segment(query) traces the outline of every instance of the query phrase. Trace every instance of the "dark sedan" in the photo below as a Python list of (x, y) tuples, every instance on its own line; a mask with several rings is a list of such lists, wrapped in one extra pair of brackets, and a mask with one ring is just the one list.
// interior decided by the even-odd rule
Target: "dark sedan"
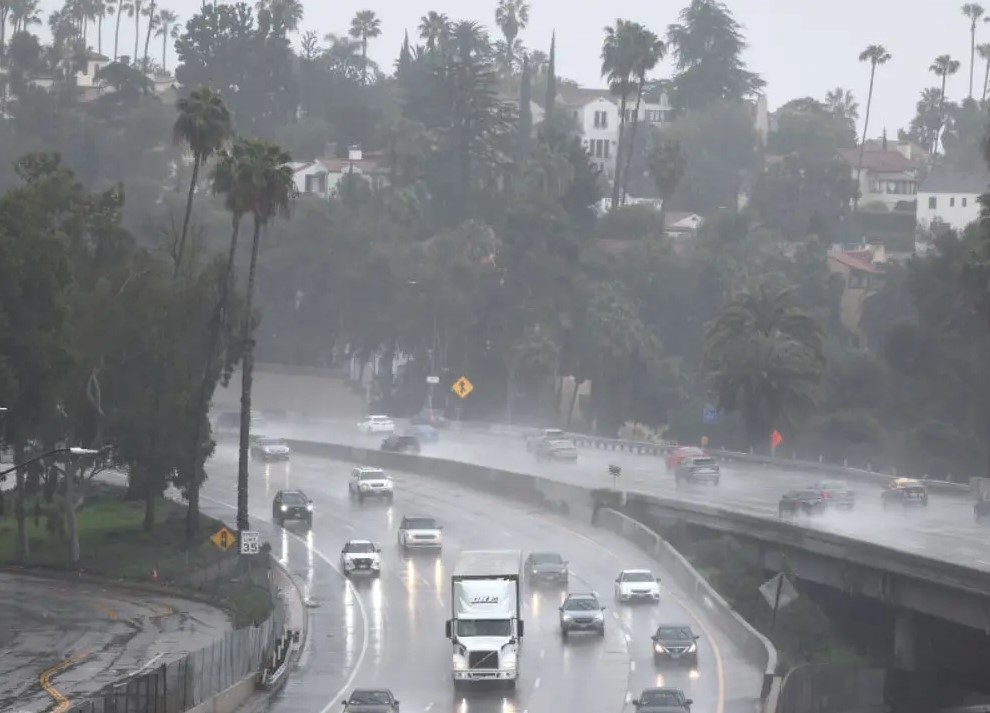
[(780, 517), (797, 514), (814, 515), (826, 511), (827, 505), (820, 490), (814, 489), (789, 490), (780, 499), (778, 507)]
[(888, 482), (881, 494), (881, 502), (883, 509), (898, 505), (905, 507), (926, 507), (928, 503), (928, 492), (926, 486), (921, 481), (907, 478), (895, 478)]
[(524, 568), (528, 581), (533, 585), (544, 583), (551, 584), (561, 584), (566, 586), (568, 582), (568, 563), (558, 553), (531, 553), (526, 560)]
[(846, 485), (843, 481), (830, 480), (817, 482), (814, 487), (820, 491), (828, 507), (838, 510), (853, 510), (855, 506), (855, 492)]
[(695, 635), (689, 626), (675, 625), (660, 625), (652, 637), (654, 663), (668, 662), (681, 663), (694, 667), (698, 665), (698, 652), (697, 641), (699, 637)]
[(638, 699), (634, 700), (633, 704), (639, 713), (689, 713), (693, 701), (685, 696), (683, 690), (676, 688), (650, 688), (644, 690)]
[(399, 713), (399, 702), (389, 689), (355, 689), (343, 703), (344, 707), (344, 713)]
[(392, 435), (383, 440), (381, 447), (381, 451), (391, 452), (413, 454), (419, 454), (421, 449), (419, 440), (415, 436), (403, 435)]

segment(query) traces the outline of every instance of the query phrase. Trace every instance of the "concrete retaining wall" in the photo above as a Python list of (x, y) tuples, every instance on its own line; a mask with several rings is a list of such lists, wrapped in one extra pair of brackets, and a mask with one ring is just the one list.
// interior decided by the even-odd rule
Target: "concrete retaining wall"
[(793, 668), (784, 679), (779, 698), (777, 713), (846, 713), (850, 711), (883, 711), (887, 709), (884, 699), (886, 671), (880, 668), (866, 668), (852, 665), (830, 664), (807, 664)]

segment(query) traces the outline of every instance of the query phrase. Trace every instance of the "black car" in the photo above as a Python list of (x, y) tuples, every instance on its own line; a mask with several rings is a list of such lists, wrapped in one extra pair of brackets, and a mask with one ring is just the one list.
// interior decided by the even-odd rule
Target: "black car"
[(566, 586), (569, 577), (568, 564), (559, 553), (530, 553), (525, 562), (524, 569), (527, 579), (531, 584), (536, 585), (543, 583), (562, 584)]
[(450, 424), (440, 409), (424, 409), (423, 411), (410, 418), (410, 424), (415, 425), (427, 425), (437, 429), (445, 428)]
[(676, 688), (650, 688), (644, 690), (638, 699), (634, 700), (633, 704), (640, 713), (689, 713), (693, 701), (685, 697), (683, 690)]
[(923, 483), (917, 480), (905, 478), (893, 478), (885, 487), (881, 494), (881, 502), (883, 509), (898, 505), (905, 507), (926, 507), (928, 503), (928, 494), (927, 489)]
[(399, 713), (399, 702), (389, 689), (355, 689), (346, 700), (342, 701), (345, 713)]
[(827, 505), (821, 491), (816, 489), (802, 489), (789, 491), (780, 498), (778, 508), (780, 517), (787, 515), (799, 514), (811, 515), (820, 514), (826, 510)]
[(675, 662), (687, 664), (695, 668), (698, 664), (697, 641), (699, 637), (695, 635), (689, 626), (679, 625), (660, 625), (652, 637), (653, 647), (653, 655), (655, 663), (668, 662)]
[(570, 633), (576, 631), (590, 631), (595, 632), (600, 636), (604, 636), (605, 630), (604, 607), (594, 593), (570, 593), (559, 608), (561, 636), (565, 637)]
[(311, 526), (313, 517), (313, 507), (312, 500), (305, 495), (301, 490), (280, 490), (275, 495), (272, 506), (272, 518), (275, 523), (282, 526), (289, 520), (295, 520), (302, 521)]
[(683, 481), (695, 483), (709, 483), (718, 486), (720, 478), (720, 468), (715, 459), (709, 456), (693, 456), (687, 458), (675, 467), (675, 481), (678, 485)]
[(417, 437), (410, 435), (391, 435), (384, 439), (381, 445), (381, 451), (414, 454), (420, 454), (420, 443)]

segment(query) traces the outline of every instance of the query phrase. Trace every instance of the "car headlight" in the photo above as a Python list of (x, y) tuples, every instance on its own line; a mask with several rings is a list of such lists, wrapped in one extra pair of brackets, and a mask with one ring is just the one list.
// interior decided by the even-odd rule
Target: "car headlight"
[(573, 613), (565, 610), (562, 614), (564, 619), (572, 619), (573, 617)]
[(692, 643), (689, 647), (687, 651), (689, 653), (694, 653), (697, 651), (697, 647), (696, 643)]
[(352, 560), (346, 557), (343, 561), (343, 565), (345, 569), (350, 569), (354, 567), (354, 564)]
[(374, 569), (380, 569), (381, 564), (380, 559), (376, 558), (372, 560), (371, 567)]
[(366, 490), (370, 489), (370, 485), (367, 483), (361, 483), (358, 487), (362, 490)]
[(308, 511), (312, 511), (313, 509), (313, 505), (311, 504), (307, 504), (306, 508)]
[(665, 653), (665, 650), (663, 646), (658, 643), (654, 643), (654, 651), (657, 653)]
[(281, 505), (280, 509), (284, 512), (288, 510), (288, 507), (285, 505)]
[(597, 620), (603, 620), (604, 618), (604, 614), (601, 610), (594, 614), (596, 615), (593, 617)]
[(453, 653), (453, 667), (455, 671), (463, 671), (468, 669), (466, 658), (462, 654), (458, 653)]
[(392, 489), (393, 487), (393, 483), (391, 479), (386, 479), (384, 483), (385, 490), (386, 489)]

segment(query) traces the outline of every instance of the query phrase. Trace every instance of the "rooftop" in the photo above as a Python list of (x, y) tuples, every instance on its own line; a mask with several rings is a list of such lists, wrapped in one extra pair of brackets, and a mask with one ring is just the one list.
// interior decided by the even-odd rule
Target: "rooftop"
[(605, 99), (611, 101), (616, 99), (609, 89), (593, 89), (563, 85), (558, 88), (557, 95), (562, 104), (577, 107), (584, 106), (593, 101), (600, 99)]
[[(863, 151), (862, 168), (871, 171), (885, 173), (897, 173), (915, 170), (915, 164), (898, 151), (894, 150), (867, 150)], [(854, 168), (858, 166), (860, 150), (856, 148), (838, 149), (838, 154), (850, 167)]]
[(981, 194), (990, 190), (990, 173), (971, 173), (941, 171), (933, 173), (922, 181), (918, 189), (918, 193), (944, 193), (967, 194)]
[(828, 253), (828, 258), (851, 269), (856, 271), (874, 275), (882, 274), (882, 271), (872, 264), (861, 259), (855, 254), (837, 251)]

